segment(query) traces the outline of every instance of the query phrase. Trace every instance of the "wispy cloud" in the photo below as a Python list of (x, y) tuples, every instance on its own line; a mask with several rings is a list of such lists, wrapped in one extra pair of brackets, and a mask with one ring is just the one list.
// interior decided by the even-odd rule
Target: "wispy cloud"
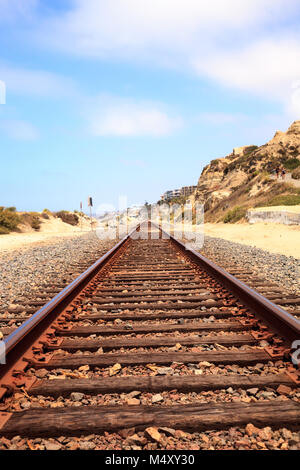
[[(300, 78), (300, 36), (297, 22), (300, 12), (299, 0), (211, 0), (207, 2), (196, 0), (153, 0), (146, 2), (139, 0), (70, 0), (61, 8), (51, 10), (51, 15), (42, 14), (45, 10), (35, 7), (40, 3), (36, 0), (0, 0), (6, 18), (14, 13), (30, 17), (30, 32), (26, 32), (37, 47), (53, 49), (62, 53), (86, 58), (134, 61), (146, 61), (156, 66), (160, 65), (187, 69), (202, 77), (212, 79), (222, 86), (240, 90), (281, 102), (286, 109), (295, 113), (295, 106), (292, 102), (292, 83)], [(9, 85), (16, 90), (21, 90), (42, 96), (49, 93), (53, 96), (60, 96), (71, 91), (74, 86), (69, 79), (40, 71), (16, 70), (0, 65), (0, 79), (6, 80), (9, 92)], [(117, 126), (123, 134), (130, 134), (132, 125), (123, 119), (116, 123), (114, 119), (106, 129), (114, 133)], [(163, 116), (143, 115), (143, 121), (160, 120), (163, 129)]]
[(220, 50), (210, 57), (203, 61), (201, 57), (193, 63), (199, 75), (205, 75), (215, 80), (223, 85), (252, 93), (266, 98), (279, 100), (288, 104), (292, 98), (293, 91), (292, 86), (295, 81), (300, 78), (300, 42), (290, 37), (282, 40), (275, 38), (260, 41), (247, 47), (242, 47), (237, 50), (228, 51)]
[(6, 89), (8, 96), (10, 92), (24, 95), (28, 95), (40, 97), (45, 97), (58, 98), (62, 96), (66, 97), (71, 96), (77, 93), (77, 89), (76, 85), (72, 79), (55, 74), (47, 71), (22, 68), (9, 65), (0, 62), (0, 79), (6, 83)]
[(250, 26), (256, 29), (261, 25), (273, 23), (280, 18), (285, 18), (297, 4), (297, 0), (263, 0), (211, 0), (207, 2), (202, 2), (198, 0), (152, 0), (146, 3), (138, 0), (73, 0), (68, 11), (41, 24), (42, 39), (59, 48), (74, 54), (103, 57), (112, 55), (131, 56), (140, 51), (161, 54), (163, 50), (171, 53), (177, 50), (194, 53), (203, 44), (206, 48), (212, 40), (221, 39), (224, 43), (224, 34), (226, 31), (230, 38), (237, 34), (242, 37), (246, 28)]
[(30, 141), (37, 140), (39, 137), (39, 133), (36, 127), (30, 123), (25, 121), (19, 120), (0, 120), (0, 132), (4, 135), (10, 138), (17, 140), (21, 140)]
[(137, 102), (130, 99), (108, 96), (102, 96), (93, 101), (88, 105), (85, 113), (89, 121), (89, 129), (92, 134), (96, 136), (116, 136), (123, 137), (146, 136), (159, 137), (169, 135), (182, 126), (182, 118), (170, 116), (164, 109), (162, 105), (146, 101), (144, 102)]
[(222, 85), (264, 96), (283, 102), (285, 106), (289, 107), (289, 90), (293, 81), (299, 78), (299, 60), (300, 38), (295, 19), (300, 12), (299, 0), (211, 0), (207, 3), (196, 0), (152, 0), (148, 3), (135, 0), (71, 0), (68, 9), (48, 19), (41, 18), (32, 35), (39, 44), (56, 49), (63, 53), (93, 58), (110, 58), (134, 61), (151, 61), (151, 64), (183, 68), (188, 68), (201, 77), (209, 77)]

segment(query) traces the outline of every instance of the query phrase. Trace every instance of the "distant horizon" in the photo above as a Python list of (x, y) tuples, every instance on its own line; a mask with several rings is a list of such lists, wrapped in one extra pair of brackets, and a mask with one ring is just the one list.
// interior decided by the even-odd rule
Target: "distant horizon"
[(126, 195), (129, 205), (157, 202), (165, 191), (196, 184), (204, 167), (213, 159), (222, 158), (231, 153), (233, 148), (251, 145), (262, 145), (271, 139), (277, 130), (286, 131), (293, 121), (300, 119), (300, 3), (296, 0), (243, 0), (211, 0), (208, 4), (194, 0), (154, 0), (145, 6), (139, 0), (97, 0), (27, 0), (0, 0), (0, 36), (2, 47), (0, 63), (0, 150), (1, 165), (0, 188), (0, 206), (16, 206), (19, 211), (66, 210), (80, 210), (80, 200), (86, 205), (88, 196), (93, 196), (94, 208), (104, 203), (117, 207), (119, 196)]

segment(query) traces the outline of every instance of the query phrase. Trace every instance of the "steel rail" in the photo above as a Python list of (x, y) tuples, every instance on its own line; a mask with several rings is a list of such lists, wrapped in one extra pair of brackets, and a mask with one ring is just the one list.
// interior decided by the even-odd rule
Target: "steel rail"
[(110, 250), (73, 281), (58, 294), (34, 314), (12, 333), (3, 340), (4, 346), (0, 351), (4, 350), (6, 362), (0, 366), (0, 378), (17, 362), (21, 353), (27, 350), (29, 346), (28, 342), (31, 337), (30, 343), (34, 343), (38, 338), (42, 331), (48, 327), (53, 320), (52, 315), (58, 308), (61, 312), (68, 304), (98, 272), (118, 251), (140, 228), (140, 223), (128, 234)]
[(262, 319), (274, 330), (288, 341), (293, 342), (300, 339), (300, 322), (295, 317), (260, 294), (204, 256), (192, 249), (188, 247), (170, 234), (163, 230), (156, 224), (151, 222), (155, 227), (160, 229), (165, 236), (170, 238), (172, 242), (187, 253), (191, 259), (204, 269), (218, 281), (234, 294), (256, 315)]
[[(27, 350), (29, 346), (37, 340), (41, 334), (53, 321), (53, 316), (57, 311), (61, 312), (69, 303), (106, 264), (130, 238), (137, 239), (134, 234), (140, 230), (141, 226), (150, 222), (143, 222), (136, 227), (111, 249), (51, 300), (4, 340), (7, 364), (0, 367), (0, 379), (7, 367), (11, 367), (19, 358), (21, 353)], [(158, 225), (152, 222), (151, 223), (154, 227), (158, 228), (165, 237), (170, 239), (173, 243), (187, 254), (189, 258), (235, 295), (243, 303), (259, 317), (265, 321), (272, 329), (289, 341), (300, 340), (300, 322), (290, 314), (273, 303), (255, 291), (204, 256), (189, 248), (184, 244), (165, 231)]]

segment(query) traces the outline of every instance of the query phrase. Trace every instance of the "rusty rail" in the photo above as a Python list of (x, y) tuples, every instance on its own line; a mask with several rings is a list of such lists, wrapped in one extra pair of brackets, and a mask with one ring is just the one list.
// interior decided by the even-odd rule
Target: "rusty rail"
[[(171, 239), (173, 243), (186, 252), (193, 261), (203, 268), (218, 281), (235, 295), (254, 313), (262, 319), (279, 334), (289, 341), (292, 342), (300, 339), (300, 321), (284, 310), (270, 301), (260, 294), (249, 287), (244, 283), (204, 256), (193, 250), (188, 248), (181, 242), (163, 230), (161, 229), (163, 234)], [(159, 229), (158, 225), (152, 222), (152, 225)]]
[(70, 302), (85, 286), (97, 273), (118, 251), (129, 239), (133, 233), (139, 231), (140, 223), (117, 244), (71, 283), (27, 320), (4, 340), (4, 350), (6, 358), (6, 363), (0, 367), (0, 379), (6, 373), (7, 369), (11, 369), (18, 360), (21, 355), (38, 339), (41, 334), (55, 319), (55, 314), (60, 313)]
[[(140, 224), (134, 229), (109, 251), (68, 286), (64, 289), (49, 302), (35, 313), (31, 318), (26, 321), (15, 331), (4, 340), (6, 356), (6, 366), (0, 368), (0, 379), (4, 372), (4, 369), (11, 368), (23, 352), (38, 339), (42, 331), (49, 327), (53, 321), (57, 312), (61, 312), (68, 304), (82, 289), (91, 279), (118, 251), (132, 236), (135, 232), (139, 231), (142, 224)], [(156, 224), (151, 222), (154, 227), (159, 228), (164, 236), (169, 237), (174, 244), (186, 252), (191, 259), (203, 268), (219, 282), (231, 291), (243, 303), (280, 335), (289, 341), (299, 340), (300, 336), (300, 322), (290, 314), (273, 303), (224, 270), (209, 259), (193, 250), (189, 249), (181, 242), (163, 230)]]
[[(4, 341), (7, 351), (7, 364), (0, 367), (0, 398), (5, 397), (0, 414), (0, 435), (7, 437), (15, 435), (45, 437), (68, 435), (94, 434), (100, 431), (114, 432), (127, 427), (144, 427), (152, 425), (192, 430), (219, 429), (253, 423), (280, 426), (284, 423), (299, 426), (299, 404), (291, 400), (262, 403), (230, 403), (213, 405), (209, 402), (167, 407), (147, 406), (141, 405), (139, 400), (120, 406), (73, 406), (55, 410), (33, 408), (20, 412), (14, 408), (15, 392), (24, 389), (27, 394), (58, 397), (67, 396), (74, 390), (88, 394), (119, 393), (136, 390), (153, 391), (172, 390), (191, 391), (222, 390), (231, 387), (247, 389), (251, 386), (283, 388), (279, 393), (290, 395), (300, 383), (298, 371), (288, 364), (292, 341), (300, 338), (300, 322), (264, 297), (199, 253), (186, 247), (183, 243), (164, 231), (160, 225), (146, 221), (140, 224), (95, 263), (30, 318)], [(268, 364), (277, 358), (286, 367), (281, 376), (272, 374), (250, 377), (238, 374), (189, 376), (171, 377), (153, 377), (142, 370), (137, 371), (143, 376), (136, 376), (107, 377), (107, 371), (92, 376), (69, 379), (69, 373), (55, 381), (49, 376), (41, 381), (38, 370), (46, 368), (46, 376), (50, 370), (90, 368), (127, 367), (137, 366), (200, 363), (245, 366), (261, 363)], [(110, 325), (111, 317), (118, 318), (128, 309), (125, 316), (133, 321), (133, 325)], [(168, 242), (130, 241), (137, 238), (148, 239), (152, 226), (159, 238), (169, 238)], [(179, 351), (159, 349), (176, 343), (189, 346)], [(202, 322), (212, 307), (221, 307), (210, 311), (217, 321)], [(162, 320), (177, 317), (179, 310), (182, 317), (182, 324)], [(140, 309), (145, 312), (147, 321), (143, 325), (137, 321), (141, 318)], [(138, 354), (121, 348), (142, 348)], [(213, 345), (212, 351), (200, 346), (207, 342)], [(230, 348), (241, 345), (252, 346), (239, 350)], [(185, 321), (195, 315), (199, 322)], [(98, 352), (95, 354), (79, 354), (80, 351)], [(280, 338), (267, 328), (266, 324), (279, 334)], [(147, 230), (138, 237), (141, 226)], [(191, 336), (193, 331), (198, 331), (198, 337)], [(137, 338), (127, 337), (131, 331)], [(97, 338), (84, 340), (92, 334)], [(260, 340), (269, 339), (264, 346)], [(104, 325), (96, 323), (104, 318)], [(113, 337), (102, 340), (103, 335)], [(82, 319), (90, 320), (87, 325)]]

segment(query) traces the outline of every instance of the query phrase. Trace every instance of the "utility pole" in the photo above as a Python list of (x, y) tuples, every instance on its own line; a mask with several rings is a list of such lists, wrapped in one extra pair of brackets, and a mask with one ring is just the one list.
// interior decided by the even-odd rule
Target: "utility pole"
[(80, 221), (81, 233), (82, 231), (82, 210), (83, 206), (81, 201), (80, 204)]
[(88, 200), (88, 205), (90, 208), (90, 217), (91, 227), (91, 231), (93, 230), (92, 221), (92, 210), (93, 204), (92, 197), (89, 197)]

